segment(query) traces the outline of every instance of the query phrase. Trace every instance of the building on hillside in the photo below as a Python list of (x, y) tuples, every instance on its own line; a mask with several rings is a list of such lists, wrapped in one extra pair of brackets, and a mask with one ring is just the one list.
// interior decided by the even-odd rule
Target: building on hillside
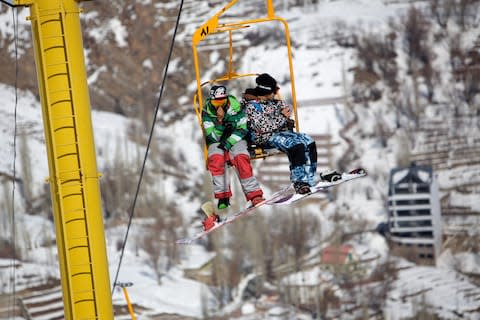
[(351, 245), (347, 244), (340, 245), (329, 245), (322, 250), (320, 256), (320, 268), (325, 271), (331, 272), (337, 276), (342, 275), (352, 279), (356, 278), (360, 278), (365, 274), (367, 266), (372, 260), (376, 260), (367, 254), (361, 257)]
[(281, 286), (280, 290), (289, 303), (306, 310), (326, 310), (326, 308), (337, 309), (341, 307), (344, 296), (343, 291), (346, 288), (351, 288), (358, 283), (365, 283), (364, 281), (370, 273), (378, 264), (379, 255), (375, 252), (371, 251), (367, 246), (346, 244), (334, 244), (324, 247), (314, 258), (308, 254), (309, 259), (303, 259), (296, 272), (284, 273), (280, 280)]
[[(352, 246), (348, 245), (342, 245), (338, 246), (334, 245), (330, 245), (332, 246), (328, 246), (321, 251), (321, 260), (322, 268), (328, 270), (332, 271), (336, 269), (345, 268), (350, 268), (354, 265), (352, 263), (354, 259), (354, 254)], [(357, 260), (356, 256), (354, 260)]]
[(321, 258), (322, 264), (338, 265), (347, 263), (352, 261), (353, 253), (354, 255), (353, 249), (351, 245), (344, 245), (338, 246), (332, 245), (324, 248), (321, 252)]
[(392, 250), (408, 259), (421, 264), (433, 265), (440, 252), (441, 246), (441, 218), (439, 192), (437, 182), (431, 167), (427, 166), (417, 166), (413, 163), (409, 168), (397, 168), (392, 170), (390, 176), (388, 199), (388, 228), (390, 235)]
[(305, 310), (318, 310), (321, 304), (327, 301), (330, 306), (340, 307), (341, 289), (337, 283), (335, 277), (332, 272), (323, 270), (320, 266), (316, 266), (307, 270), (302, 270), (298, 272), (291, 273), (280, 280), (281, 285), (280, 289), (288, 303)]

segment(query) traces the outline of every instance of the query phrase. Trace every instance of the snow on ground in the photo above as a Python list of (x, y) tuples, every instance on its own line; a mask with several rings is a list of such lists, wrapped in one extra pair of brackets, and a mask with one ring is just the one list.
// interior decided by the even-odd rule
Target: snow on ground
[[(17, 147), (17, 151), (16, 168), (18, 177), (22, 177), (22, 166), (20, 148), (23, 142), (20, 136), (24, 133), (29, 135), (28, 146), (28, 159), (31, 164), (35, 164), (35, 170), (32, 170), (32, 185), (38, 189), (43, 187), (43, 182), (48, 176), (48, 164), (46, 156), (46, 149), (44, 139), (43, 125), (41, 121), (41, 109), (38, 102), (32, 93), (18, 90), (18, 96), (17, 113), (16, 117), (17, 125), (17, 137), (16, 141)], [(0, 83), (0, 122), (2, 133), (0, 142), (3, 147), (0, 150), (0, 172), (13, 176), (13, 150), (15, 123), (15, 92), (13, 88)]]
[(94, 136), (97, 153), (97, 166), (102, 170), (108, 170), (108, 166), (112, 164), (117, 157), (121, 156), (128, 163), (136, 163), (139, 154), (144, 153), (144, 151), (136, 144), (129, 140), (127, 133), (128, 127), (133, 121), (121, 115), (100, 111), (92, 111), (92, 118), (94, 129)]
[[(216, 300), (212, 295), (207, 286), (201, 283), (185, 278), (182, 270), (175, 268), (169, 271), (166, 275), (162, 277), (160, 285), (152, 274), (151, 268), (143, 264), (139, 264), (137, 260), (133, 260), (127, 259), (122, 266), (122, 274), (128, 274), (128, 280), (135, 284), (128, 289), (129, 296), (137, 304), (155, 311), (155, 313), (163, 313), (180, 314), (193, 317), (201, 318), (203, 308), (211, 309), (216, 307)], [(121, 290), (116, 289), (112, 297), (114, 302), (119, 304), (123, 304), (125, 299)]]
[(476, 253), (468, 252), (464, 252), (452, 254), (450, 248), (442, 253), (438, 260), (438, 266), (447, 269), (455, 269), (467, 274), (480, 275), (480, 254)]
[[(451, 269), (438, 268), (425, 266), (417, 266), (399, 271), (398, 278), (393, 284), (393, 290), (390, 291), (387, 303), (386, 313), (389, 319), (393, 320), (402, 319), (415, 316), (417, 311), (421, 310), (423, 304), (431, 305), (440, 317), (447, 319), (453, 319), (460, 315), (464, 319), (478, 319), (479, 314), (474, 310), (478, 310), (478, 297), (480, 297), (480, 288), (479, 288)], [(401, 296), (408, 296), (405, 303)]]
[[(38, 193), (49, 175), (43, 125), (42, 112), (40, 104), (33, 94), (19, 90), (16, 119), (17, 125), (17, 145), (16, 176), (23, 179), (22, 166), (22, 155), (20, 151), (23, 141), (21, 137), (23, 133), (29, 135), (28, 146), (28, 153), (29, 161), (35, 168), (32, 172), (32, 185), (37, 188), (34, 192)], [(138, 146), (127, 139), (127, 130), (131, 120), (116, 114), (98, 111), (92, 111), (92, 119), (94, 127), (95, 141), (97, 152), (97, 164), (100, 169), (106, 168), (119, 154), (127, 156), (134, 154)], [(0, 139), (3, 147), (0, 151), (0, 171), (9, 175), (13, 175), (13, 148), (15, 124), (15, 93), (12, 87), (0, 83), (0, 126), (3, 132)], [(134, 161), (126, 157), (126, 161)]]
[[(294, 68), (296, 95), (297, 101), (322, 98), (343, 97), (344, 93), (342, 82), (343, 71), (347, 69), (353, 62), (350, 52), (339, 48), (315, 49), (310, 49), (302, 46), (298, 48), (293, 48), (295, 59), (293, 63)], [(289, 77), (289, 68), (286, 47), (282, 46), (278, 48), (271, 49), (272, 44), (270, 43), (257, 47), (251, 48), (243, 55), (245, 72), (260, 73), (266, 72), (270, 74), (279, 81), (280, 88), (280, 93), (286, 96), (291, 96)], [(253, 79), (251, 84), (254, 85)]]
[[(139, 248), (138, 244), (144, 232), (143, 225), (151, 222), (136, 219), (132, 225), (117, 282), (132, 282), (133, 286), (128, 289), (129, 296), (135, 303), (149, 309), (154, 313), (169, 313), (201, 318), (204, 310), (210, 310), (217, 308), (217, 303), (209, 288), (202, 283), (188, 279), (184, 277), (183, 270), (198, 268), (208, 261), (215, 253), (205, 251), (203, 246), (195, 245), (183, 247), (180, 263), (161, 276), (159, 284), (157, 274), (152, 268), (148, 255)], [(126, 225), (107, 229), (107, 248), (109, 260), (111, 283), (113, 283), (117, 271), (120, 255), (117, 244), (122, 241), (126, 231)], [(125, 299), (121, 290), (117, 288), (114, 292), (113, 299), (115, 304), (125, 304)]]
[(215, 253), (206, 251), (205, 247), (199, 245), (195, 245), (186, 246), (184, 253), (184, 258), (179, 265), (179, 268), (184, 269), (195, 269), (199, 268), (209, 261), (215, 256)]
[[(299, 272), (290, 274), (282, 279), (282, 282), (288, 285), (294, 285), (298, 286), (303, 285), (319, 285), (323, 283), (330, 283), (330, 281), (334, 280), (334, 275), (330, 272), (326, 271), (322, 271), (322, 268), (316, 267), (304, 272)], [(340, 289), (337, 286), (336, 290)]]
[[(36, 262), (15, 261), (15, 265), (20, 266), (16, 268), (15, 275), (17, 280), (15, 283), (15, 290), (20, 291), (33, 286), (44, 284), (48, 278), (59, 278), (59, 272), (55, 264), (45, 264)], [(11, 292), (13, 284), (10, 278), (12, 275), (8, 268), (12, 265), (13, 261), (10, 259), (2, 259), (0, 261), (0, 293)]]
[[(31, 47), (30, 36), (31, 31), (30, 22), (26, 19), (29, 15), (29, 10), (24, 8), (17, 9), (9, 8), (5, 12), (0, 14), (0, 33), (3, 38), (11, 38), (15, 31), (13, 26), (15, 21), (17, 28), (18, 43), (20, 44), (17, 48), (17, 52), (18, 56), (24, 55), (25, 51), (22, 46)], [(0, 41), (0, 48), (6, 48), (6, 51), (11, 57), (15, 57), (15, 43), (10, 43), (7, 48), (6, 43), (1, 43), (4, 41)], [(2, 7), (6, 7), (2, 2)]]
[(329, 32), (336, 29), (335, 22), (341, 21), (351, 26), (358, 26), (365, 29), (374, 28), (378, 30), (382, 30), (385, 23), (392, 17), (397, 17), (402, 14), (409, 5), (408, 1), (399, 1), (388, 5), (382, 0), (352, 0), (348, 1), (319, 1), (318, 5), (306, 9), (302, 8), (296, 8), (286, 13), (281, 14), (287, 18), (296, 18), (301, 17), (300, 21), (292, 25), (291, 29), (295, 31), (307, 29), (314, 30), (325, 30)]

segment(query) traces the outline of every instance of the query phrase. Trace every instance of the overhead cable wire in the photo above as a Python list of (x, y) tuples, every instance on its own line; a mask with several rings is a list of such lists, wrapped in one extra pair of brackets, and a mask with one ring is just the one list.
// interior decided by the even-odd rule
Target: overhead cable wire
[(181, 0), (179, 9), (175, 25), (175, 27), (170, 46), (167, 60), (166, 65), (164, 71), (163, 78), (158, 98), (156, 104), (154, 116), (151, 127), (146, 149), (136, 190), (132, 205), (130, 210), (129, 219), (121, 250), (119, 261), (114, 280), (112, 287), (112, 294), (113, 294), (118, 278), (120, 270), (129, 233), (134, 213), (139, 192), (144, 173), (150, 147), (154, 132), (155, 124), (157, 119), (158, 113), (162, 98), (165, 84), (168, 73), (169, 64), (170, 62), (174, 46), (184, 1), (185, 0)]
[(16, 292), (16, 220), (15, 213), (16, 169), (16, 156), (17, 134), (17, 118), (18, 96), (18, 46), (18, 9), (14, 6), (12, 9), (12, 16), (14, 32), (14, 51), (15, 59), (14, 94), (14, 123), (13, 146), (13, 168), (12, 191), (11, 208), (12, 212), (11, 221), (11, 274), (12, 296), (12, 318), (15, 318)]

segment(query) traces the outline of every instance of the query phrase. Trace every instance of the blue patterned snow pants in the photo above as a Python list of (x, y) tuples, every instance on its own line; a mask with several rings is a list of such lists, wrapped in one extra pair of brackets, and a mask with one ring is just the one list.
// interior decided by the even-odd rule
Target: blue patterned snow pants
[(316, 184), (317, 153), (315, 141), (307, 135), (302, 133), (287, 131), (283, 131), (274, 134), (268, 141), (268, 147), (272, 147), (288, 154), (290, 165), (290, 179), (293, 183), (298, 182), (308, 183), (311, 187)]

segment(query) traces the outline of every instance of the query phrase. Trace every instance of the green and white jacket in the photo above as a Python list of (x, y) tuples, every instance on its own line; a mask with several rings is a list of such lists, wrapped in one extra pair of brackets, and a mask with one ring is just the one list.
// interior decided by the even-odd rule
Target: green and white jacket
[(210, 99), (207, 99), (202, 113), (202, 120), (205, 133), (207, 147), (214, 143), (219, 143), (223, 132), (229, 124), (233, 127), (233, 132), (226, 139), (224, 143), (228, 150), (229, 149), (240, 140), (245, 139), (248, 132), (247, 125), (247, 118), (238, 101), (235, 96), (229, 95), (228, 98), (228, 104), (224, 107), (225, 115), (221, 123), (216, 114), (216, 108), (210, 103)]

